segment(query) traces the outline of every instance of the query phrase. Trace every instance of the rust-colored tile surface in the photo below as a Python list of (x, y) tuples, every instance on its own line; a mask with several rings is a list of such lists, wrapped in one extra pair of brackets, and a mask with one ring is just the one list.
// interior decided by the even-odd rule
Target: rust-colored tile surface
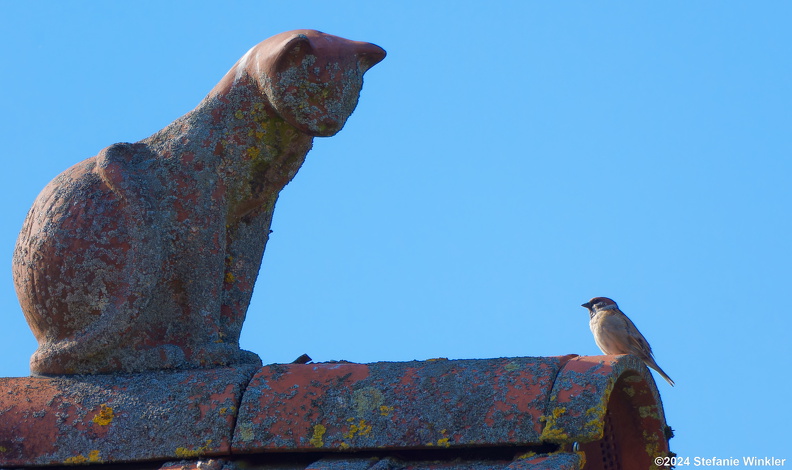
[[(55, 465), (138, 463), (144, 468), (232, 470), (238, 466), (251, 469), (288, 468), (455, 468), (462, 460), (466, 468), (580, 468), (584, 458), (632, 465), (624, 468), (650, 468), (651, 458), (668, 453), (668, 436), (660, 397), (650, 372), (639, 359), (629, 356), (567, 356), (360, 364), (344, 363), (292, 364), (126, 375), (0, 379), (0, 467)], [(571, 452), (574, 441), (580, 443), (580, 452)]]
[(557, 373), (571, 356), (490, 359), (482, 360), (438, 360), (418, 362), (358, 364), (338, 363), (264, 366), (253, 379), (243, 399), (233, 441), (233, 452), (244, 453), (271, 451), (354, 450), (392, 448), (437, 448), (478, 445), (512, 445), (539, 442), (543, 425), (542, 416)]
[(637, 357), (626, 355), (613, 356), (583, 356), (574, 358), (566, 363), (556, 379), (546, 413), (547, 425), (542, 434), (543, 439), (550, 442), (592, 441), (602, 439), (605, 429), (605, 416), (608, 411), (616, 419), (621, 414), (629, 414), (638, 421), (634, 428), (635, 433), (653, 433), (653, 436), (644, 436), (649, 444), (656, 442), (658, 446), (654, 451), (657, 456), (667, 449), (667, 442), (662, 433), (665, 426), (665, 419), (659, 394), (650, 371)]
[(71, 378), (0, 378), (0, 466), (77, 464), (183, 458), (205, 455), (224, 455), (229, 453), (234, 419), (244, 387), (257, 366), (176, 372), (159, 372), (120, 376), (86, 376)]

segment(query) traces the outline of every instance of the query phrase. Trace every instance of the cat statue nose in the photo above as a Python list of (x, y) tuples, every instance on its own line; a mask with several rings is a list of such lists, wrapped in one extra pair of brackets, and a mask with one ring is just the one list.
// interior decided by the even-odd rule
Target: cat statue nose
[(376, 45), (368, 43), (362, 43), (359, 48), (357, 55), (362, 68), (365, 71), (382, 61), (386, 56), (386, 51), (380, 47)]

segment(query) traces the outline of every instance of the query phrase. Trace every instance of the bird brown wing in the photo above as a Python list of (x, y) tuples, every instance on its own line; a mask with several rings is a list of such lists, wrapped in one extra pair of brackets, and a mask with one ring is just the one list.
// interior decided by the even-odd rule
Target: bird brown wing
[(640, 332), (632, 321), (625, 315), (621, 318), (625, 321), (625, 326), (631, 334), (629, 335), (630, 341), (629, 347), (635, 350), (634, 354), (640, 357), (644, 357), (651, 358), (653, 355), (652, 349), (647, 341)]

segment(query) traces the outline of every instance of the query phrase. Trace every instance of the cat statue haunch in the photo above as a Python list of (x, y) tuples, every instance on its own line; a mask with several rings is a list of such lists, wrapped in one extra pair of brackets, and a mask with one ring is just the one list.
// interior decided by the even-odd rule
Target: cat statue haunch
[(352, 41), (311, 30), (297, 30), (270, 37), (247, 52), (197, 107), (162, 130), (137, 143), (118, 143), (63, 172), (43, 189), (26, 217), (13, 256), (13, 277), (22, 310), (40, 346), (31, 358), (31, 373), (39, 375), (88, 374), (210, 367), (237, 364), (261, 364), (257, 354), (239, 349), (239, 337), (267, 241), (274, 208), (280, 190), (295, 176), (316, 136), (331, 136), (339, 132), (357, 104), (365, 72), (385, 57), (385, 51), (373, 44)]

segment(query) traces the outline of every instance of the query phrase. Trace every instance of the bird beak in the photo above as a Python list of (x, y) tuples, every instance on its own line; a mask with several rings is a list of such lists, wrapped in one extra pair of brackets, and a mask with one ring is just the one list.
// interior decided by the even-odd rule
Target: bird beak
[(587, 308), (587, 309), (591, 309), (592, 304), (590, 303), (592, 302), (588, 302), (583, 304), (580, 306)]

